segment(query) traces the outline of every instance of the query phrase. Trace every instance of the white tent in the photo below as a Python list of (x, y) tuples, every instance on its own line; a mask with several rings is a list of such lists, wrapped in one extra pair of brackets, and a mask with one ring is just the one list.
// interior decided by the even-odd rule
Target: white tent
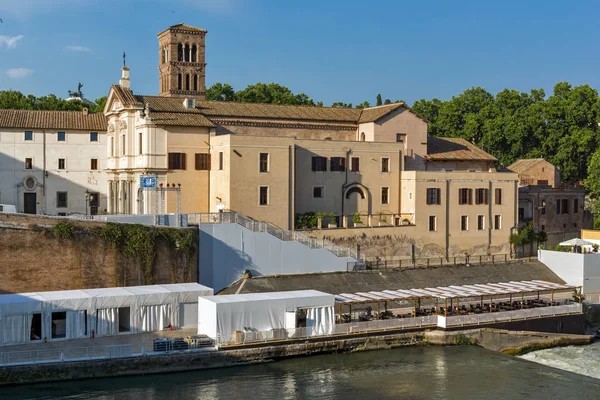
[(576, 238), (575, 238), (560, 243), (560, 246), (590, 246), (594, 244), (594, 243), (582, 239)]
[(191, 324), (182, 320), (191, 312), (183, 312), (187, 305), (196, 310), (198, 296), (213, 295), (213, 289), (194, 283), (184, 283), (131, 287), (92, 289), (46, 292), (0, 295), (0, 345), (26, 343), (33, 340), (71, 339), (100, 336), (161, 330), (170, 326), (177, 327)]
[(201, 297), (198, 301), (198, 334), (204, 334), (214, 339), (221, 337), (231, 338), (238, 331), (250, 330), (262, 332), (283, 329), (293, 330), (298, 327), (298, 313), (302, 314), (302, 321), (306, 317), (306, 327), (309, 335), (318, 335), (330, 333), (334, 325), (334, 312), (335, 296), (314, 290), (243, 294)]

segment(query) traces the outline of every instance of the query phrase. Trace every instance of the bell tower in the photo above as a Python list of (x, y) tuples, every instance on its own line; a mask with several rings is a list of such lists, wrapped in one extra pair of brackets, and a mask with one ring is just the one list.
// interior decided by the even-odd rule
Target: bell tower
[(159, 46), (159, 95), (167, 97), (193, 97), (199, 100), (205, 100), (206, 89), (205, 84), (205, 42), (206, 30), (182, 24), (178, 24), (170, 27), (158, 34)]

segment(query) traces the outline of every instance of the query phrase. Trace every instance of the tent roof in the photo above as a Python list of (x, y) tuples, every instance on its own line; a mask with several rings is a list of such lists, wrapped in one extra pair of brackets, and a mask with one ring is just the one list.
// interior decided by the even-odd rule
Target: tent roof
[(561, 246), (578, 246), (593, 245), (594, 243), (578, 238), (574, 238), (560, 243)]
[(203, 300), (214, 303), (236, 303), (257, 301), (261, 301), (293, 299), (307, 298), (326, 297), (330, 297), (333, 295), (314, 290), (300, 290), (298, 291), (272, 292), (262, 293), (238, 294), (230, 295), (208, 296), (202, 297)]

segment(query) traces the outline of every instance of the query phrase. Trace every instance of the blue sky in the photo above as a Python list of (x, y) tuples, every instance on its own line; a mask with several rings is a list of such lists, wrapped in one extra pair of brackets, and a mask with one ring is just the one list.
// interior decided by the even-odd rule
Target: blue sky
[(548, 95), (559, 80), (600, 87), (599, 23), (600, 1), (579, 1), (575, 2), (547, 1), (402, 1), (305, 0), (301, 2), (252, 0), (0, 0), (0, 90), (13, 89), (37, 95), (54, 94), (64, 97), (82, 81), (86, 97), (93, 99), (107, 94), (110, 85), (118, 82), (123, 51), (127, 51), (134, 93), (156, 95), (158, 88), (158, 47), (156, 34), (171, 25), (181, 22), (207, 29), (207, 86), (217, 82), (229, 82), (237, 91), (255, 82), (276, 82), (329, 104), (335, 101), (358, 103), (367, 100), (374, 104), (377, 93), (392, 100), (402, 99), (411, 103), (420, 98), (448, 99), (473, 86), (482, 86), (494, 93), (505, 88), (527, 91), (532, 88), (544, 88)]

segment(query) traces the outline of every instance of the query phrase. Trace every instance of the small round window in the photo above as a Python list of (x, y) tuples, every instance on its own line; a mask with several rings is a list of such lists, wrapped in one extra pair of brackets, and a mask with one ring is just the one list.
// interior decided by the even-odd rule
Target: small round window
[(35, 178), (31, 177), (29, 177), (25, 179), (24, 185), (26, 189), (31, 190), (35, 188), (36, 184)]

